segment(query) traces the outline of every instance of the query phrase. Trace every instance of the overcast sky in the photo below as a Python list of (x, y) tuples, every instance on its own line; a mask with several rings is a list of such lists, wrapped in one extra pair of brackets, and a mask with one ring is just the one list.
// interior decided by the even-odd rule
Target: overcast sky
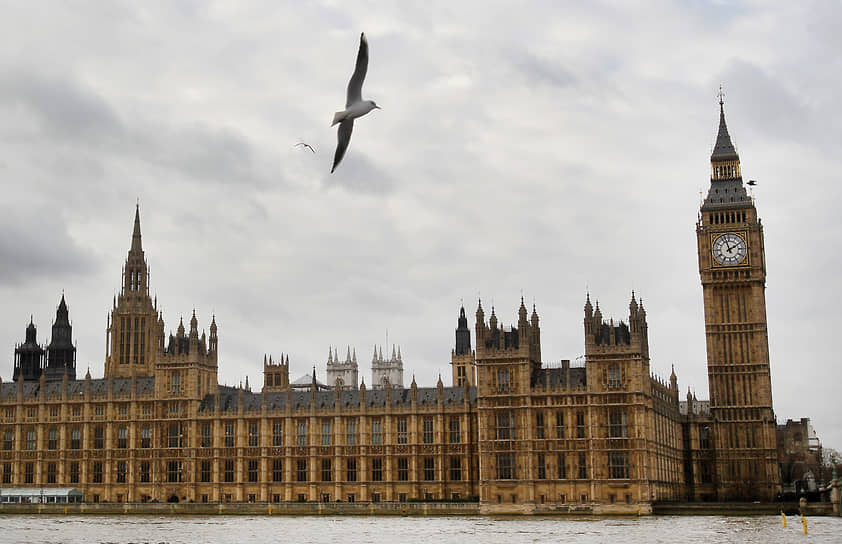
[[(718, 123), (717, 90), (725, 86), (727, 120), (746, 178), (760, 181), (753, 192), (764, 227), (768, 275), (766, 290), (774, 406), (778, 419), (810, 417), (825, 446), (842, 448), (842, 421), (839, 416), (839, 301), (842, 108), (842, 10), (837, 2), (516, 3), (462, 2), (2, 2), (0, 68), (0, 376), (11, 380), (14, 349), (33, 313), (40, 342), (45, 342), (63, 289), (66, 295), (78, 350), (78, 374), (103, 375), (106, 320), (130, 243), (135, 202), (140, 201), (144, 249), (168, 333), (195, 308), (201, 330), (215, 312), (220, 338), (219, 381), (234, 385), (246, 377), (259, 390), (264, 353), (289, 353), (293, 380), (316, 364), (322, 377), (330, 346), (355, 348), (367, 384), (373, 345), (401, 345), (406, 381), (433, 386), (439, 372), (450, 385), (450, 356), (460, 304), (463, 300), (473, 328), (478, 295), (506, 326), (516, 321), (520, 295), (540, 313), (545, 362), (576, 358), (583, 353), (583, 306), (588, 289), (607, 317), (626, 320), (631, 290), (643, 298), (648, 315), (652, 370), (666, 378), (674, 364), (681, 388), (708, 399), (702, 299), (696, 251), (695, 225)], [(370, 42), (370, 64), (362, 95), (383, 106), (357, 121), (347, 156), (334, 174), (329, 174), (337, 135), (329, 121), (343, 105), (362, 30)], [(315, 154), (294, 144), (312, 144)]]

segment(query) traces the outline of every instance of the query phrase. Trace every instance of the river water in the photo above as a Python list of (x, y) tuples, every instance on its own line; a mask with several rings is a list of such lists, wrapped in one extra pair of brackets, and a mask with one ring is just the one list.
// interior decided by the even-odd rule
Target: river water
[(572, 542), (581, 543), (611, 542), (636, 544), (669, 543), (773, 543), (777, 542), (842, 543), (842, 517), (808, 517), (808, 534), (804, 536), (798, 516), (787, 517), (787, 527), (783, 528), (780, 516), (731, 517), (719, 516), (651, 516), (628, 518), (513, 517), (509, 518), (469, 517), (297, 517), (196, 516), (170, 517), (122, 516), (28, 516), (0, 516), (0, 543), (169, 543), (231, 543), (242, 544), (275, 542), (296, 544), (317, 543), (349, 544), (358, 542), (382, 544), (448, 544), (452, 543), (503, 544)]

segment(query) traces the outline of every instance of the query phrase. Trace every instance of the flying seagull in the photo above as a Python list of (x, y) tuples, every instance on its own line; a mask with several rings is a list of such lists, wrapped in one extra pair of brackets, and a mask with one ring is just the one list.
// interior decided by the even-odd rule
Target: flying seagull
[(360, 38), (360, 44), (356, 62), (356, 66), (348, 85), (347, 91), (346, 110), (335, 113), (331, 127), (339, 123), (338, 134), (338, 141), (331, 172), (332, 174), (344, 156), (348, 146), (353, 129), (354, 119), (363, 116), (375, 108), (379, 108), (373, 100), (362, 100), (361, 92), (364, 79), (366, 75), (368, 63), (368, 45), (364, 32)]
[(315, 153), (315, 152), (314, 148), (310, 145), (306, 143), (302, 142), (296, 143), (294, 147), (303, 146), (303, 147), (308, 149), (312, 152)]
[(753, 186), (757, 184), (758, 182), (755, 180), (750, 180), (746, 183), (750, 186)]

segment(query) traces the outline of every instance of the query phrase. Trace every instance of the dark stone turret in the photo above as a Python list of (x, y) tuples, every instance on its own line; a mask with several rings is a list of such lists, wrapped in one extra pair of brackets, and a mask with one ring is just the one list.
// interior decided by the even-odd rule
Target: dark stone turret
[(456, 344), (455, 355), (468, 355), (472, 353), (471, 342), (471, 338), (470, 329), (469, 329), (464, 307), (461, 307), (458, 322), (458, 326), (456, 330)]
[(38, 380), (41, 375), (44, 356), (44, 349), (37, 342), (36, 337), (37, 331), (31, 317), (30, 324), (27, 326), (25, 335), (26, 341), (15, 348), (15, 356), (13, 374), (13, 380), (17, 381), (21, 379), (28, 381)]
[(63, 293), (57, 310), (56, 317), (52, 327), (52, 338), (47, 350), (47, 357), (45, 373), (48, 380), (61, 380), (63, 376), (67, 375), (68, 379), (75, 380), (76, 376), (76, 349), (72, 341), (72, 326), (69, 320), (69, 314)]

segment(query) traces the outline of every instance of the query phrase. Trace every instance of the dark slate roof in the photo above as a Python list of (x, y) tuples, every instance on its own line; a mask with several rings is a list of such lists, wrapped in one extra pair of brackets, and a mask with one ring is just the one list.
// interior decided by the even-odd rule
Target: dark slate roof
[(751, 198), (747, 193), (741, 178), (736, 179), (718, 180), (712, 180), (709, 192), (701, 208), (704, 212), (719, 209), (747, 208), (752, 206)]
[(720, 121), (718, 134), (715, 146), (711, 156), (711, 161), (720, 161), (739, 160), (738, 155), (731, 141), (726, 124), (724, 113), (724, 107), (722, 102), (720, 102)]
[[(311, 401), (311, 391), (292, 390), (290, 394), (283, 392), (256, 393), (226, 386), (219, 386), (223, 411), (233, 411), (237, 409), (242, 394), (243, 411), (260, 410), (265, 402), (268, 410), (285, 409), (289, 397), (292, 410), (309, 409)], [(438, 388), (417, 388), (417, 403), (419, 407), (438, 405)], [(314, 397), (316, 410), (332, 410), (336, 399), (336, 391), (317, 391)], [(445, 406), (464, 403), (465, 390), (461, 387), (444, 387), (442, 401)], [(339, 399), (341, 409), (357, 409), (360, 405), (360, 390), (342, 390)], [(382, 389), (366, 390), (366, 407), (386, 408), (386, 390)], [(390, 406), (411, 406), (411, 389), (392, 389)], [(200, 411), (216, 411), (216, 395), (207, 395), (201, 402)], [(476, 388), (469, 388), (468, 399), (471, 404), (476, 404)]]
[[(131, 378), (113, 378), (112, 383), (114, 396), (128, 395), (131, 393)], [(136, 384), (138, 395), (145, 396), (154, 394), (154, 377), (137, 377)], [(93, 397), (103, 397), (107, 396), (108, 379), (91, 379), (90, 384), (90, 392)], [(86, 380), (68, 380), (66, 384), (68, 398), (74, 398), (84, 394)], [(44, 387), (47, 398), (60, 398), (65, 381), (48, 381)], [(23, 383), (23, 398), (31, 398), (39, 395), (41, 391), (40, 381), (28, 381)], [(0, 399), (16, 398), (18, 384), (14, 382), (4, 382), (0, 387)]]

